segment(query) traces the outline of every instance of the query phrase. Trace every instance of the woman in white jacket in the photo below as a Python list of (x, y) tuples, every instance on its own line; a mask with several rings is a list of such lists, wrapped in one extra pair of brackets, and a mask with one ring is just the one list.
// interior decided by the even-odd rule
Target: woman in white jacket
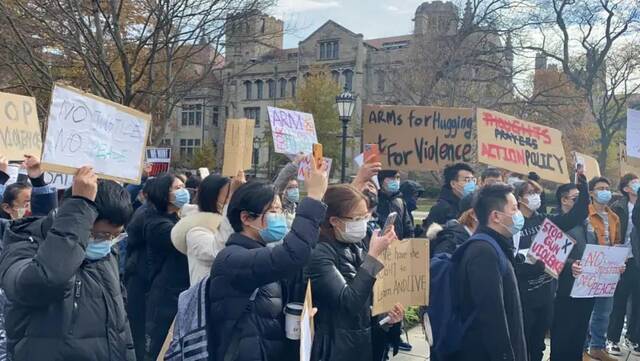
[(171, 235), (173, 244), (177, 250), (187, 255), (189, 267), (190, 284), (194, 285), (208, 275), (216, 255), (224, 248), (229, 235), (234, 232), (230, 225), (226, 216), (227, 205), (235, 188), (244, 182), (244, 174), (239, 174), (234, 180), (216, 175), (210, 175), (201, 182), (197, 192), (198, 211), (190, 213), (179, 221), (174, 227)]

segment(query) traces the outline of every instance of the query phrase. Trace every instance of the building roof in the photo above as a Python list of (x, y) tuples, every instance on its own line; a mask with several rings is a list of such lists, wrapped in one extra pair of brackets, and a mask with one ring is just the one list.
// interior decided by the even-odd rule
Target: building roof
[(332, 25), (333, 25), (349, 34), (350, 35), (356, 37), (361, 35), (362, 34), (357, 34), (332, 20), (328, 20), (322, 25), (303, 40), (300, 42), (304, 42), (306, 41), (312, 37), (317, 33), (327, 26)]
[(399, 42), (407, 42), (411, 40), (412, 36), (410, 35), (402, 35), (400, 36), (387, 37), (383, 38), (370, 39), (363, 41), (368, 45), (369, 45), (377, 49), (382, 49), (386, 43), (387, 44)]

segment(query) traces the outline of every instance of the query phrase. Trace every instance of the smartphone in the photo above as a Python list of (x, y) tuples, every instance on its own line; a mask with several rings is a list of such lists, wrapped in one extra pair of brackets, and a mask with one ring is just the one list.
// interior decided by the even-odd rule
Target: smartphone
[(322, 144), (315, 143), (314, 145), (313, 143), (312, 153), (313, 151), (313, 157), (315, 161), (316, 167), (318, 169), (322, 167), (323, 159), (323, 148)]
[(364, 147), (364, 153), (363, 158), (365, 163), (376, 163), (380, 162), (380, 156), (379, 145), (377, 144), (365, 144)]
[(388, 215), (383, 228), (381, 234), (382, 235), (386, 234), (389, 230), (395, 223), (398, 214), (396, 213), (398, 212), (392, 212)]

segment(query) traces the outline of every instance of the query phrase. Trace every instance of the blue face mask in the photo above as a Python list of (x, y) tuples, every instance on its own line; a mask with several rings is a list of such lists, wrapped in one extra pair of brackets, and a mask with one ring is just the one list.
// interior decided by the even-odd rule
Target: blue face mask
[(182, 207), (190, 202), (190, 195), (189, 191), (185, 188), (180, 188), (182, 189), (179, 189), (174, 192), (175, 196), (175, 201), (173, 201), (173, 205), (174, 205), (179, 208), (183, 208)]
[(85, 258), (89, 260), (97, 260), (101, 259), (105, 257), (110, 253), (112, 245), (112, 240), (101, 240), (89, 239), (85, 252), (86, 253)]
[(288, 232), (288, 228), (286, 222), (285, 214), (267, 213), (266, 218), (267, 227), (263, 229), (259, 230), (260, 237), (267, 243), (276, 242), (282, 240)]
[(463, 188), (463, 196), (466, 196), (472, 193), (476, 190), (476, 183), (471, 181), (465, 184)]
[(400, 188), (400, 181), (396, 179), (391, 181), (386, 182), (386, 190), (391, 193), (395, 193), (399, 192)]
[(596, 192), (596, 194), (595, 201), (600, 204), (606, 204), (611, 200), (612, 196), (612, 195), (611, 191), (607, 190), (600, 190)]
[(506, 225), (502, 225), (508, 228), (512, 236), (520, 232), (524, 226), (525, 222), (525, 218), (524, 217), (520, 211), (518, 211), (512, 215), (512, 225), (508, 226)]
[(288, 201), (295, 203), (299, 201), (299, 189), (297, 188), (291, 188), (286, 190), (286, 197)]
[(637, 182), (631, 183), (631, 187), (632, 191), (637, 195), (640, 190), (640, 182), (636, 181)]

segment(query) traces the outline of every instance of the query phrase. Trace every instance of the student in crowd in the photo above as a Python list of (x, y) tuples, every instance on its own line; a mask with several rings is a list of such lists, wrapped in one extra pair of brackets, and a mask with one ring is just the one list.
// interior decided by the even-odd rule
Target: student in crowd
[(414, 223), (414, 219), (412, 213), (414, 211), (417, 209), (417, 202), (419, 198), (421, 198), (425, 190), (423, 186), (419, 183), (415, 181), (411, 180), (406, 180), (401, 183), (400, 187), (400, 191), (404, 200), (410, 215), (412, 223)]
[(132, 184), (128, 184), (125, 188), (130, 195), (131, 201), (135, 212), (138, 208), (142, 205), (144, 201), (144, 196), (142, 193), (144, 186), (149, 178), (150, 173), (152, 170), (152, 165), (149, 163), (144, 163), (141, 179), (141, 183), (138, 185)]
[(0, 195), (2, 198), (0, 201), (0, 218), (4, 219), (13, 220), (22, 218), (26, 216), (44, 216), (57, 207), (57, 196), (56, 189), (46, 184), (44, 180), (44, 172), (41, 167), (39, 158), (27, 155), (22, 164), (27, 169), (28, 182), (17, 182), (7, 186), (4, 186), (9, 179), (8, 170), (9, 164), (7, 158), (0, 155)]
[[(607, 206), (612, 197), (609, 180), (603, 177), (596, 177), (589, 182), (590, 193), (593, 201), (589, 208), (589, 223), (593, 228), (597, 238), (599, 245), (608, 246), (615, 246), (621, 244), (620, 229), (620, 220), (616, 213)], [(606, 349), (606, 333), (609, 323), (609, 319), (613, 306), (613, 297), (600, 297), (595, 299), (589, 326), (590, 338), (588, 345), (588, 355), (593, 358), (603, 361), (615, 361), (615, 358), (607, 354)]]
[[(543, 188), (540, 194), (541, 202), (540, 209), (542, 213), (546, 213), (547, 211), (547, 204), (546, 195)], [(540, 177), (537, 173), (532, 171), (533, 172), (529, 172), (527, 178), (532, 181), (539, 183), (540, 183), (541, 179)]]
[(274, 185), (281, 199), (284, 212), (287, 222), (288, 227), (290, 227), (295, 216), (297, 206), (300, 200), (300, 193), (299, 184), (297, 180), (297, 176), (300, 163), (306, 156), (302, 154), (299, 154), (290, 162), (285, 165), (280, 171), (274, 182)]
[[(582, 269), (580, 263), (583, 254), (587, 244), (599, 244), (593, 228), (590, 224), (588, 217), (578, 219), (580, 223), (566, 232), (576, 242), (566, 261), (563, 269), (559, 277), (554, 306), (554, 316), (551, 331), (551, 361), (582, 361), (584, 344), (594, 303), (594, 298), (571, 298), (570, 294), (575, 280), (580, 274)], [(558, 214), (567, 214), (577, 207), (582, 207), (581, 200), (584, 194), (589, 194), (589, 189), (584, 176), (580, 176), (578, 185), (572, 183), (561, 185), (556, 192), (556, 199), (559, 205)]]
[(145, 361), (155, 361), (165, 340), (168, 331), (177, 311), (178, 295), (189, 287), (189, 274), (187, 257), (175, 249), (171, 241), (171, 230), (178, 221), (178, 213), (190, 200), (190, 196), (182, 181), (171, 173), (155, 178), (148, 191), (148, 200), (150, 204), (145, 213), (143, 232), (147, 249), (148, 276), (149, 288), (146, 301), (145, 332)]
[[(286, 350), (283, 309), (287, 301), (281, 283), (286, 278), (299, 272), (307, 263), (318, 238), (319, 227), (325, 215), (326, 207), (321, 201), (327, 188), (326, 168), (316, 169), (312, 160), (311, 171), (304, 176), (308, 196), (301, 201), (290, 231), (287, 228), (280, 199), (274, 186), (259, 182), (250, 182), (243, 185), (234, 192), (229, 205), (227, 217), (235, 232), (229, 238), (226, 246), (214, 260), (209, 281), (208, 342), (210, 353), (215, 360), (256, 361), (271, 361), (284, 360), (291, 357)], [(285, 239), (282, 244), (267, 248), (267, 244)]]
[[(149, 278), (149, 270), (146, 239), (144, 232), (145, 219), (149, 207), (153, 207), (150, 202), (144, 202), (135, 211), (126, 229), (127, 234), (126, 247), (126, 255), (124, 277), (124, 285), (126, 286), (127, 296), (126, 308), (129, 319), (136, 357), (137, 360), (144, 360), (145, 350), (146, 295), (149, 290), (150, 285)], [(144, 194), (145, 200), (156, 178), (148, 178), (139, 194)]]
[(200, 183), (197, 194), (198, 202), (198, 211), (180, 220), (171, 231), (172, 242), (176, 249), (186, 255), (188, 259), (190, 279), (190, 284), (194, 285), (204, 278), (209, 275), (215, 257), (225, 246), (227, 240), (233, 231), (226, 216), (228, 203), (237, 185), (245, 183), (244, 178), (232, 182), (229, 178), (216, 175), (209, 175)]
[[(613, 309), (611, 313), (607, 334), (607, 353), (616, 356), (622, 356), (622, 348), (628, 349), (635, 355), (640, 357), (640, 268), (632, 252), (626, 263), (626, 268), (617, 286), (614, 297)], [(619, 185), (619, 191), (623, 194), (622, 198), (615, 202), (611, 207), (620, 219), (620, 234), (624, 241), (624, 246), (632, 250), (632, 232), (633, 228), (632, 219), (633, 209), (636, 204), (640, 187), (640, 179), (634, 173), (627, 173), (621, 179)], [(625, 314), (627, 321), (627, 331), (625, 339), (621, 340), (622, 331), (625, 321)], [(627, 305), (630, 299), (631, 312), (627, 313)]]
[(377, 210), (379, 225), (383, 227), (388, 215), (393, 212), (398, 213), (394, 224), (397, 235), (399, 239), (410, 238), (414, 236), (413, 224), (411, 215), (407, 206), (400, 193), (400, 176), (397, 170), (382, 170), (376, 175), (381, 188), (378, 194), (378, 203)]
[(492, 167), (488, 167), (481, 172), (480, 181), (480, 187), (493, 184), (500, 182), (503, 182), (502, 173), (500, 169)]
[(186, 172), (185, 173), (186, 179), (185, 186), (186, 188), (194, 190), (198, 188), (201, 181), (201, 180), (197, 174), (193, 174), (192, 172), (188, 171)]
[[(368, 361), (373, 360), (372, 329), (372, 318), (371, 311), (373, 288), (377, 274), (382, 270), (383, 266), (377, 259), (396, 237), (392, 229), (382, 236), (377, 232), (373, 234), (367, 249), (363, 241), (366, 237), (369, 212), (365, 196), (351, 185), (337, 185), (329, 188), (325, 196), (327, 207), (326, 217), (321, 227), (320, 242), (313, 251), (311, 260), (305, 271), (306, 276), (311, 280), (315, 306), (323, 310), (332, 310), (319, 313), (316, 322), (312, 360), (335, 361)], [(389, 314), (391, 319), (388, 326), (402, 321), (404, 313), (402, 305), (396, 305)]]
[[(474, 202), (474, 208), (479, 224), (476, 234), (488, 235), (499, 247), (499, 252), (489, 242), (477, 240), (470, 244), (463, 254), (456, 270), (456, 286), (461, 292), (460, 310), (465, 319), (474, 315), (462, 339), (462, 349), (451, 359), (458, 361), (468, 360), (478, 361), (491, 360), (527, 361), (527, 357), (521, 307), (516, 278), (513, 267), (514, 259), (513, 235), (520, 231), (524, 223), (524, 219), (519, 209), (511, 187), (500, 182), (480, 189)], [(506, 271), (501, 270), (501, 264), (506, 266)]]
[(0, 258), (1, 286), (10, 302), (5, 309), (9, 354), (12, 360), (135, 360), (132, 342), (123, 302), (116, 258), (111, 249), (113, 242), (122, 231), (132, 212), (129, 194), (113, 181), (99, 181), (91, 168), (83, 167), (76, 173), (72, 188), (57, 212), (41, 218), (30, 217), (12, 223), (3, 236), (4, 249)]
[(430, 241), (430, 254), (433, 256), (440, 253), (444, 253), (453, 254), (456, 249), (462, 244), (469, 239), (470, 236), (474, 234), (478, 226), (478, 222), (472, 207), (472, 197), (464, 197), (461, 201), (459, 207), (461, 214), (459, 218), (455, 220), (451, 220), (443, 227), (436, 223), (432, 224), (427, 232), (426, 236)]
[(466, 196), (473, 193), (477, 187), (473, 169), (467, 163), (459, 163), (448, 166), (444, 169), (444, 183), (437, 202), (431, 209), (427, 217), (423, 222), (423, 228), (427, 230), (432, 223), (437, 223), (443, 225), (448, 221), (453, 219), (457, 219), (459, 215), (459, 204), (461, 199)]

